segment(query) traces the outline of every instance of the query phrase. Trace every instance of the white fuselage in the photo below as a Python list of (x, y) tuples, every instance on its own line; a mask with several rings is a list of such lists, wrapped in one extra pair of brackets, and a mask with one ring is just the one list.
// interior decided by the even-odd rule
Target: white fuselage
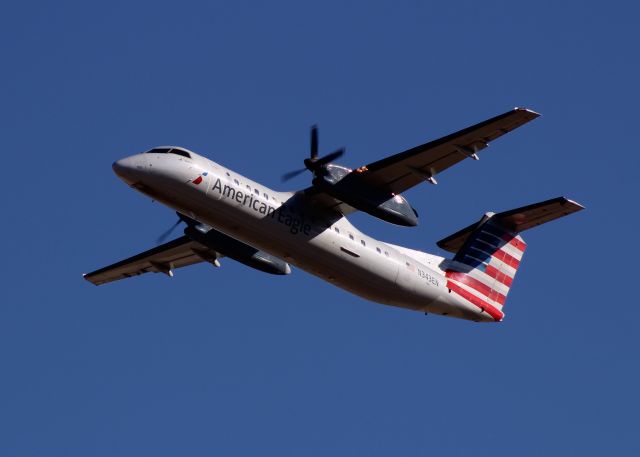
[(128, 184), (157, 201), (254, 247), (276, 256), (332, 284), (371, 301), (431, 313), (443, 314), (469, 320), (494, 322), (493, 318), (483, 311), (460, 299), (448, 289), (444, 271), (448, 259), (385, 243), (360, 232), (343, 216), (330, 215), (325, 210), (312, 207), (301, 193), (274, 191), (201, 156), (191, 152), (191, 158), (168, 154), (144, 153), (119, 160), (114, 165), (114, 171)]

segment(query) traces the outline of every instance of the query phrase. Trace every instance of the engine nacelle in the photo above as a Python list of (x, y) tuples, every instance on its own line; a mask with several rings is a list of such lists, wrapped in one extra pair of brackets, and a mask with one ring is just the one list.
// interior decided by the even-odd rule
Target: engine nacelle
[(289, 274), (291, 270), (289, 265), (281, 259), (259, 250), (223, 233), (202, 224), (193, 225), (189, 224), (184, 231), (185, 235), (191, 239), (208, 247), (223, 255), (255, 269), (272, 274), (282, 275)]
[(418, 214), (402, 195), (391, 195), (374, 188), (363, 188), (356, 180), (344, 179), (351, 172), (348, 168), (334, 164), (328, 164), (323, 176), (316, 176), (313, 183), (331, 196), (359, 210), (385, 221), (402, 226), (418, 226)]

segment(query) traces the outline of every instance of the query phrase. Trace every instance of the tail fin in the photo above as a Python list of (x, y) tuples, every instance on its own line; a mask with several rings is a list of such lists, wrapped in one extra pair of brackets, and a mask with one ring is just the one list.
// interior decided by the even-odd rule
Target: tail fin
[(478, 222), (438, 242), (438, 246), (456, 254), (446, 267), (447, 287), (462, 298), (477, 306), (498, 321), (502, 320), (504, 316), (502, 309), (527, 245), (518, 233), (533, 227), (584, 209), (581, 205), (562, 197), (495, 214), (488, 213)]

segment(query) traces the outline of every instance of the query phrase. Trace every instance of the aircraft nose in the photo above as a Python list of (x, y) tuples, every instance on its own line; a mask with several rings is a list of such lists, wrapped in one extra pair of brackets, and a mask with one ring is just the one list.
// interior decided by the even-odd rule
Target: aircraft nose
[(116, 175), (126, 182), (131, 182), (135, 179), (136, 169), (136, 162), (133, 157), (125, 157), (127, 158), (120, 159), (116, 161), (112, 164), (112, 168)]
[(124, 162), (123, 164), (123, 159), (121, 159), (116, 161), (112, 164), (112, 168), (116, 175), (120, 176), (123, 171), (124, 171), (125, 167)]

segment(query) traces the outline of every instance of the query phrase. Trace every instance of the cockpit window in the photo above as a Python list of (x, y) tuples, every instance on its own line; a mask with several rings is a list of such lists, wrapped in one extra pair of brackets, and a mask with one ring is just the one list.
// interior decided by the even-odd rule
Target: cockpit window
[(174, 148), (169, 151), (169, 153), (176, 154), (187, 158), (191, 158), (190, 154), (187, 152), (183, 150)]
[(148, 153), (169, 153), (179, 155), (187, 158), (191, 158), (190, 154), (187, 152), (183, 150), (175, 148), (155, 148), (146, 152)]

